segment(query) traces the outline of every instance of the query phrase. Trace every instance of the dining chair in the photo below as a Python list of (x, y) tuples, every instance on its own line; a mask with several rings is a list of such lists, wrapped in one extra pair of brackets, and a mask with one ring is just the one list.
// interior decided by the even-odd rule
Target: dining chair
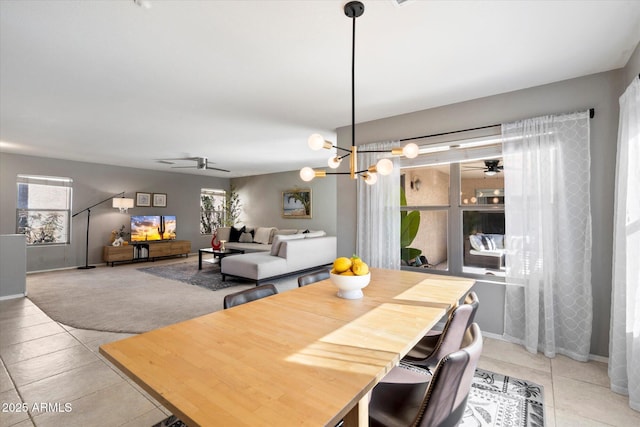
[(394, 367), (372, 391), (369, 406), (369, 423), (370, 427), (393, 426), (445, 427), (458, 425), (463, 417), (475, 370), (482, 351), (482, 335), (478, 325), (474, 322), (469, 329), (471, 340), (468, 345), (443, 357), (438, 363), (432, 375), (414, 371), (401, 367)]
[(322, 280), (329, 279), (330, 275), (329, 270), (321, 270), (303, 275), (298, 277), (298, 287), (306, 286), (306, 285), (317, 282)]
[(276, 294), (278, 293), (277, 288), (272, 284), (263, 284), (249, 289), (225, 295), (223, 302), (224, 309), (226, 309)]
[(479, 304), (479, 300), (475, 292), (469, 292), (465, 298), (464, 303), (455, 308), (448, 318), (442, 331), (438, 331), (430, 332), (421, 339), (406, 355), (401, 362), (422, 367), (428, 369), (433, 368), (443, 356), (459, 349), (462, 345), (465, 334), (468, 330), (469, 326), (473, 323)]

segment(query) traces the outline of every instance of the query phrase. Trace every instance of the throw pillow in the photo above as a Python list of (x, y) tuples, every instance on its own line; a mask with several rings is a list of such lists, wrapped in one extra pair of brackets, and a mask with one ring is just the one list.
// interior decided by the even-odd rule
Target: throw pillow
[(484, 248), (482, 241), (481, 236), (482, 235), (476, 234), (469, 236), (470, 243), (472, 248), (477, 251), (481, 251), (485, 249)]
[(272, 229), (271, 227), (258, 227), (255, 232), (254, 238), (254, 242), (264, 244), (268, 244)]
[(484, 250), (488, 250), (491, 251), (496, 249), (495, 243), (494, 242), (492, 238), (486, 235), (481, 235), (482, 244), (484, 249)]
[(252, 243), (253, 241), (253, 237), (251, 233), (245, 232), (241, 234), (239, 239), (239, 243)]
[(245, 227), (239, 228), (234, 227), (236, 226), (232, 226), (230, 230), (230, 233), (229, 242), (238, 242), (241, 235), (245, 230)]

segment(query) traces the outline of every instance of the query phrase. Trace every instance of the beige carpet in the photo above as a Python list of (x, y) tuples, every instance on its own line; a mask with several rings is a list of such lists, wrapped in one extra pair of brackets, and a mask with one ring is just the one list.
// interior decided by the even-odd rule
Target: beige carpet
[[(223, 295), (255, 286), (251, 284), (235, 286), (217, 291), (213, 291), (174, 280), (166, 279), (141, 272), (136, 269), (147, 264), (136, 263), (120, 265), (114, 267), (100, 266), (94, 269), (84, 270), (75, 269), (29, 274), (27, 278), (27, 287), (28, 297), (53, 320), (76, 328), (115, 332), (141, 333), (210, 313), (222, 309)], [(291, 277), (274, 282), (281, 292), (297, 286), (296, 277)], [(185, 262), (184, 258), (174, 260), (157, 261), (153, 264)], [(197, 264), (197, 256), (190, 256), (189, 261)]]

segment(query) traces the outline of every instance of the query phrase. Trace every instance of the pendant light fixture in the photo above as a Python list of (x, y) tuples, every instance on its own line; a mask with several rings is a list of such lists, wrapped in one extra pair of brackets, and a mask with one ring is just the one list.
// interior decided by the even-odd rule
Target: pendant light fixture
[(393, 171), (393, 162), (387, 158), (382, 158), (374, 165), (362, 170), (358, 170), (357, 154), (362, 153), (369, 153), (376, 152), (394, 155), (403, 155), (409, 158), (414, 158), (418, 155), (419, 149), (417, 145), (413, 143), (390, 150), (366, 150), (358, 151), (355, 142), (355, 34), (356, 18), (361, 16), (364, 12), (364, 4), (358, 1), (350, 1), (344, 7), (345, 16), (352, 18), (352, 71), (351, 76), (352, 86), (351, 90), (352, 108), (351, 126), (352, 144), (350, 150), (335, 145), (318, 134), (311, 135), (308, 140), (308, 145), (312, 150), (329, 149), (343, 150), (345, 153), (341, 155), (337, 154), (328, 160), (328, 166), (333, 169), (338, 168), (344, 158), (350, 157), (350, 172), (328, 172), (324, 170), (315, 170), (309, 167), (302, 168), (299, 175), (303, 181), (310, 181), (316, 177), (324, 177), (331, 174), (348, 174), (352, 179), (363, 178), (367, 184), (372, 185), (377, 182), (377, 174), (388, 175)]

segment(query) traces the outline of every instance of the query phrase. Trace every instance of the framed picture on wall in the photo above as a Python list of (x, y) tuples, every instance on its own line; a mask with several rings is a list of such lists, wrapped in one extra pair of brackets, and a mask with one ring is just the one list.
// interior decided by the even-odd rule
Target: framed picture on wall
[(290, 190), (282, 192), (282, 218), (312, 218), (312, 198), (311, 189), (304, 189), (300, 190)]
[(156, 207), (166, 207), (167, 205), (167, 197), (166, 193), (153, 193), (153, 206)]
[(151, 193), (136, 192), (136, 206), (141, 207), (147, 207), (151, 206)]

